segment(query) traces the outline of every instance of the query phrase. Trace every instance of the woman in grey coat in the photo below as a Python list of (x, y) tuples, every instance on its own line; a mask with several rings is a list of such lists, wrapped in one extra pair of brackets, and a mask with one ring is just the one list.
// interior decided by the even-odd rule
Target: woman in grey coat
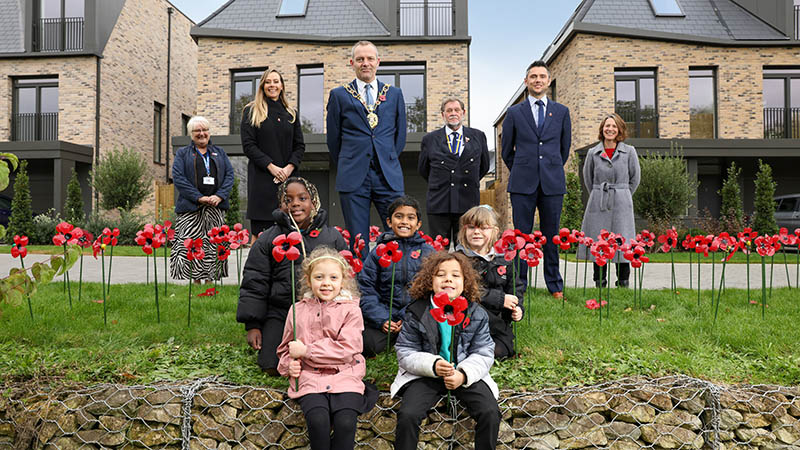
[[(636, 236), (632, 196), (640, 183), (640, 168), (637, 153), (634, 147), (623, 143), (627, 135), (625, 122), (617, 113), (606, 115), (600, 125), (598, 137), (600, 142), (587, 152), (583, 170), (584, 183), (590, 194), (582, 224), (582, 230), (587, 237), (597, 240), (599, 234), (604, 229), (624, 237), (627, 243)], [(617, 265), (617, 284), (622, 287), (627, 287), (629, 283), (630, 266), (622, 257), (622, 252), (617, 252), (613, 260)], [(598, 287), (607, 285), (607, 266), (601, 267), (594, 263), (593, 279)], [(583, 244), (579, 249), (579, 258), (595, 260)]]

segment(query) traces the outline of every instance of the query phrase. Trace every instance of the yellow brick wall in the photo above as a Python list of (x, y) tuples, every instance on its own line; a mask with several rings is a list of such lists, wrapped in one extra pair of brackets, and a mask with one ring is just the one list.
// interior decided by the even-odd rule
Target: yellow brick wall
[[(198, 94), (197, 111), (211, 122), (212, 134), (229, 134), (231, 100), (231, 70), (265, 67), (276, 69), (283, 75), (287, 99), (296, 109), (298, 88), (297, 65), (322, 64), (324, 69), (324, 103), (326, 104), (330, 90), (354, 79), (354, 73), (349, 64), (351, 44), (333, 45), (245, 40), (220, 38), (201, 38), (198, 43), (199, 53), (197, 90)], [(426, 101), (428, 130), (443, 125), (439, 111), (441, 99), (448, 95), (458, 95), (467, 103), (468, 89), (468, 45), (464, 43), (403, 44), (378, 45), (381, 64), (400, 63), (426, 63)]]

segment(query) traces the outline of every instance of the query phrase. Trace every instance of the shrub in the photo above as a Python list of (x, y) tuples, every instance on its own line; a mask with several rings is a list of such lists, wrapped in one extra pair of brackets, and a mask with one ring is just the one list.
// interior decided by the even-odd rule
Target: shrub
[(53, 245), (52, 239), (56, 232), (56, 226), (63, 220), (58, 212), (51, 208), (47, 212), (37, 215), (33, 219), (30, 234), (28, 234), (30, 244), (41, 245)]
[(131, 210), (139, 206), (149, 193), (152, 179), (148, 166), (144, 159), (132, 149), (127, 148), (120, 150), (113, 150), (100, 160), (94, 168), (92, 178), (93, 186), (100, 195), (100, 206), (105, 209)]
[(641, 176), (641, 182), (633, 197), (635, 211), (649, 222), (650, 231), (666, 229), (674, 224), (675, 218), (686, 213), (691, 201), (696, 195), (698, 183), (695, 177), (689, 177), (687, 169), (687, 164), (683, 157), (681, 147), (671, 145), (669, 155), (650, 154), (640, 158)]
[(231, 226), (237, 223), (241, 223), (241, 213), (240, 211), (241, 205), (239, 193), (239, 181), (238, 177), (234, 177), (234, 182), (229, 197), (229, 208), (226, 213), (225, 219), (225, 223)]
[(27, 172), (27, 161), (23, 160), (20, 163), (18, 172), (13, 187), (14, 191), (11, 208), (11, 215), (9, 221), (9, 227), (7, 236), (24, 235), (30, 236), (34, 228), (29, 179)]
[(566, 173), (566, 188), (567, 192), (563, 200), (563, 204), (562, 208), (560, 226), (571, 229), (580, 230), (584, 213), (584, 206), (582, 200), (582, 194), (579, 176), (576, 172), (570, 171)]
[(732, 162), (727, 172), (727, 176), (721, 188), (718, 193), (721, 197), (721, 206), (720, 221), (725, 229), (730, 233), (736, 233), (742, 230), (744, 216), (739, 178), (741, 174), (741, 169), (736, 166), (735, 162)]
[(775, 234), (778, 230), (774, 216), (775, 210), (775, 203), (774, 199), (776, 184), (773, 180), (771, 166), (764, 163), (759, 158), (759, 170), (756, 176), (755, 183), (755, 191), (753, 228), (760, 234)]
[(146, 217), (131, 211), (121, 210), (119, 218), (112, 218), (107, 215), (94, 214), (89, 217), (85, 228), (92, 233), (95, 237), (102, 233), (102, 230), (106, 227), (110, 229), (117, 228), (121, 231), (118, 239), (119, 245), (135, 245), (136, 232), (142, 229), (147, 222)]
[(85, 220), (84, 205), (80, 183), (78, 179), (77, 173), (73, 167), (71, 177), (67, 187), (67, 198), (63, 213), (66, 220), (74, 225), (81, 226)]

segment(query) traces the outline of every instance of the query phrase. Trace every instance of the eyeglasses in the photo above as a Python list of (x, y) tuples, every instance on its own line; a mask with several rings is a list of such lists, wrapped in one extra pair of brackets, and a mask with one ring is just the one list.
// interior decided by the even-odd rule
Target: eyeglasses
[(472, 231), (478, 229), (479, 229), (483, 231), (489, 231), (493, 229), (494, 228), (493, 226), (485, 225), (478, 227), (480, 226), (472, 225), (467, 225), (465, 226), (468, 231)]
[(199, 128), (201, 129), (196, 129), (192, 130), (192, 133), (202, 133), (207, 132), (210, 130), (207, 128)]

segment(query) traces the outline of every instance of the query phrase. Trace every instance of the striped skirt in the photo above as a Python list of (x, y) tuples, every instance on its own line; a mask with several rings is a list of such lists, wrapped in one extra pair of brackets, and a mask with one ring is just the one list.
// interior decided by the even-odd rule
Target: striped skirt
[[(207, 233), (214, 227), (221, 227), (224, 223), (225, 211), (216, 207), (201, 205), (196, 211), (177, 215), (175, 227), (176, 233), (172, 246), (170, 258), (170, 276), (174, 279), (185, 280), (192, 279), (196, 280), (203, 279), (213, 280), (228, 276), (228, 261), (218, 261), (216, 245), (211, 243)], [(187, 250), (184, 246), (184, 241), (188, 238), (196, 239), (203, 237), (203, 249), (206, 255), (201, 261), (197, 260), (189, 262), (187, 258)]]

